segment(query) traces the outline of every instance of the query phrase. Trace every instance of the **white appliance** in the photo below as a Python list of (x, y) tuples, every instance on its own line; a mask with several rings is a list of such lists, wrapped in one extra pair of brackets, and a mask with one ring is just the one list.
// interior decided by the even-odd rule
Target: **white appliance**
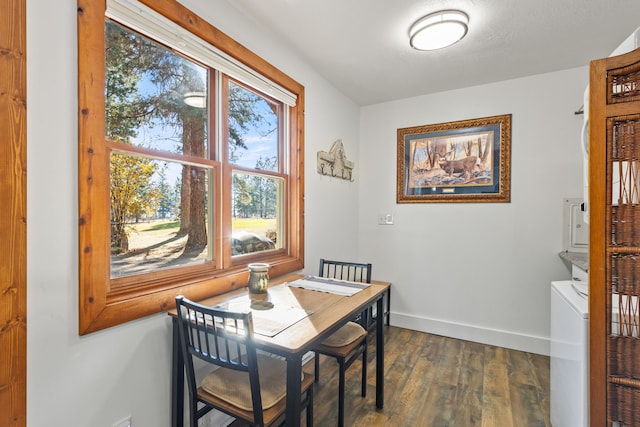
[[(583, 125), (581, 133), (581, 148), (583, 155), (583, 190), (584, 202), (582, 207), (584, 214), (584, 222), (589, 224), (588, 187), (588, 134), (589, 108), (589, 85), (584, 91), (583, 116)], [(640, 47), (640, 26), (611, 53), (610, 57), (620, 55), (634, 50)], [(619, 180), (617, 170), (613, 170), (612, 201), (616, 203), (619, 192)]]
[(575, 281), (557, 281), (551, 283), (551, 318), (550, 373), (550, 419), (553, 427), (579, 427), (588, 426), (588, 319), (587, 286), (585, 282)]

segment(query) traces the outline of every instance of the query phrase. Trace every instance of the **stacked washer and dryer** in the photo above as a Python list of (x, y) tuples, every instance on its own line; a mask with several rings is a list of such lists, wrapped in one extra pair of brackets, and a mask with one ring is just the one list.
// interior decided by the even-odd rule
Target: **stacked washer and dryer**
[(588, 337), (589, 333), (587, 272), (588, 260), (589, 227), (581, 210), (582, 199), (565, 199), (563, 207), (563, 252), (561, 256), (572, 263), (572, 280), (551, 282), (550, 299), (550, 415), (552, 427), (588, 427)]

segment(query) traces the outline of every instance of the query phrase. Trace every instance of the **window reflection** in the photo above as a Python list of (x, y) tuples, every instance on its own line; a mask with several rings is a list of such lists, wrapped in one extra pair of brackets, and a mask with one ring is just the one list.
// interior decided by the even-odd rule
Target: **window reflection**
[(124, 142), (140, 147), (202, 157), (207, 157), (207, 104), (208, 70), (198, 64), (112, 21), (107, 20), (105, 29), (106, 45), (106, 77), (105, 84), (106, 136), (113, 141)]
[(278, 161), (279, 121), (281, 104), (272, 102), (229, 80), (229, 97), (228, 101), (229, 107), (228, 121), (229, 125), (229, 161), (239, 166), (277, 172), (279, 166)]

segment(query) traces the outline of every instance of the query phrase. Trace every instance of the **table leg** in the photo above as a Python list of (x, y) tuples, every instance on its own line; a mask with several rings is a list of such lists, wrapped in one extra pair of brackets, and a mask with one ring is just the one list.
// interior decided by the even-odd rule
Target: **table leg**
[(184, 419), (184, 369), (182, 353), (180, 347), (179, 327), (177, 317), (172, 317), (172, 380), (171, 403), (171, 415), (172, 419), (171, 424), (174, 427), (182, 427)]
[(384, 404), (384, 348), (383, 325), (384, 321), (383, 310), (383, 297), (381, 296), (377, 301), (377, 311), (378, 315), (376, 317), (376, 406), (378, 409), (382, 409)]
[(301, 420), (300, 414), (301, 410), (301, 386), (302, 364), (302, 355), (295, 354), (287, 357), (287, 361), (286, 412), (286, 426), (292, 426), (299, 427)]
[(386, 312), (386, 325), (389, 326), (390, 324), (390, 301), (391, 295), (390, 288), (391, 290), (390, 286), (387, 291), (387, 295)]

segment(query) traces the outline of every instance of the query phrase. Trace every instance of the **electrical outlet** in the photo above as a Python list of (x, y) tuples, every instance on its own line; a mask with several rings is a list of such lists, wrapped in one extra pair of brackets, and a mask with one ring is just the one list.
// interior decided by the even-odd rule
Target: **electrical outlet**
[(128, 416), (128, 417), (117, 422), (113, 424), (113, 427), (132, 427), (131, 418), (131, 416)]

